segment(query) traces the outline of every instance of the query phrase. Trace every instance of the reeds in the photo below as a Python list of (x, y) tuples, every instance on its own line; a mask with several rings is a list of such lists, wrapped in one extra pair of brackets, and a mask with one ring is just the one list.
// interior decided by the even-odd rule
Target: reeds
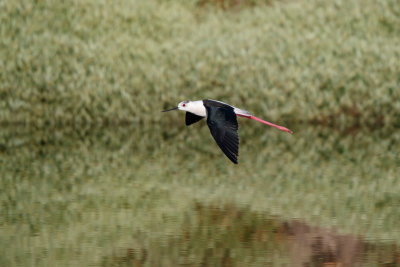
[[(40, 127), (55, 125), (87, 125), (132, 123), (142, 125), (158, 121), (161, 117), (160, 110), (183, 100), (210, 98), (218, 99), (249, 110), (255, 114), (280, 122), (301, 122), (343, 127), (367, 125), (371, 127), (399, 126), (400, 106), (400, 9), (397, 1), (276, 1), (266, 4), (262, 1), (243, 1), (239, 9), (222, 9), (213, 4), (200, 5), (198, 1), (96, 1), (41, 1), (29, 3), (25, 1), (6, 1), (1, 3), (0, 22), (0, 124), (25, 124)], [(172, 122), (176, 117), (164, 118)]]

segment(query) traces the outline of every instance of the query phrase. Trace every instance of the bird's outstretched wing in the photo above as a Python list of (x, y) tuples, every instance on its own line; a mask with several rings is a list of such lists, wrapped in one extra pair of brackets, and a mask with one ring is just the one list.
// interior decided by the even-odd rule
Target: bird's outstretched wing
[(203, 103), (206, 109), (207, 115), (207, 123), (209, 127), (211, 133), (218, 145), (224, 153), (233, 163), (237, 164), (239, 140), (237, 131), (238, 127), (237, 119), (233, 107), (219, 103), (209, 100), (203, 100)]
[(204, 117), (196, 115), (190, 112), (186, 112), (186, 119), (185, 117), (186, 126), (188, 126), (199, 121), (200, 120), (204, 118)]

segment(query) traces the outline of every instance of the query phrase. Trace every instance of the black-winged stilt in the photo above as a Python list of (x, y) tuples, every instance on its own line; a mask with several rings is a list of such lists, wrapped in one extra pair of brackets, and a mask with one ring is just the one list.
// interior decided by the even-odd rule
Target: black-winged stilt
[(251, 115), (248, 111), (240, 109), (222, 102), (214, 100), (206, 99), (205, 100), (191, 101), (184, 101), (179, 103), (177, 107), (162, 111), (165, 112), (178, 109), (181, 110), (186, 111), (186, 117), (185, 121), (187, 126), (197, 122), (203, 118), (207, 117), (207, 123), (211, 133), (218, 145), (224, 153), (233, 163), (237, 164), (238, 150), (239, 140), (237, 131), (238, 127), (236, 116), (239, 116), (255, 120), (291, 134), (294, 132), (286, 128), (263, 120)]

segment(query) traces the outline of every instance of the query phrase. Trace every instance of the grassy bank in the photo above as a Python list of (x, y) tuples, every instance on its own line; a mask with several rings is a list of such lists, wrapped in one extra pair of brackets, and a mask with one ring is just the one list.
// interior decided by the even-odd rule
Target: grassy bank
[[(280, 122), (301, 121), (332, 125), (368, 125), (372, 126), (391, 125), (399, 126), (400, 106), (400, 4), (396, 0), (320, 1), (273, 1), (267, 5), (253, 0), (251, 5), (230, 7), (230, 1), (225, 1), (229, 8), (221, 8), (210, 1), (72, 1), (56, 1), (47, 0), (34, 2), (24, 1), (1, 1), (0, 6), (0, 124), (22, 123), (40, 127), (48, 125), (146, 123), (161, 120), (160, 110), (187, 99), (215, 98), (225, 101)], [(178, 117), (168, 117), (170, 123)]]

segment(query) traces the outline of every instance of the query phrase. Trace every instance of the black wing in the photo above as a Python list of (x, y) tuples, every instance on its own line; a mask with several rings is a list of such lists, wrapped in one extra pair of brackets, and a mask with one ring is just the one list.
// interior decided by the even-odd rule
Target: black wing
[(185, 117), (186, 126), (188, 126), (199, 121), (200, 120), (204, 118), (204, 117), (196, 115), (190, 112), (186, 112), (186, 119)]
[(238, 151), (239, 141), (237, 130), (238, 130), (238, 125), (236, 115), (233, 108), (228, 105), (222, 105), (219, 103), (216, 105), (213, 104), (217, 102), (206, 100), (203, 100), (204, 106), (206, 107), (207, 115), (207, 123), (209, 127), (211, 133), (218, 145), (224, 153), (233, 163), (237, 164)]

